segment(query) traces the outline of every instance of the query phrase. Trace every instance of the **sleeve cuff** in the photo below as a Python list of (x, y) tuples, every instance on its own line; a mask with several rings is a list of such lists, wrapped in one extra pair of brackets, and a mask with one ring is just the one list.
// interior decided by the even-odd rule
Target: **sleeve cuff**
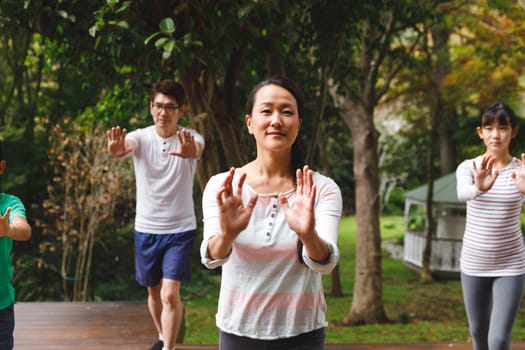
[(330, 255), (327, 261), (322, 263), (317, 262), (313, 260), (308, 256), (305, 248), (303, 247), (302, 255), (304, 263), (315, 272), (319, 272), (325, 274), (330, 273), (337, 264), (339, 260), (339, 251), (336, 245), (330, 242), (327, 242), (328, 247)]
[(209, 269), (214, 269), (225, 264), (229, 259), (230, 254), (231, 256), (231, 250), (230, 252), (226, 257), (219, 259), (212, 259), (208, 254), (208, 247), (209, 241), (213, 236), (210, 237), (201, 243), (201, 263), (206, 267)]

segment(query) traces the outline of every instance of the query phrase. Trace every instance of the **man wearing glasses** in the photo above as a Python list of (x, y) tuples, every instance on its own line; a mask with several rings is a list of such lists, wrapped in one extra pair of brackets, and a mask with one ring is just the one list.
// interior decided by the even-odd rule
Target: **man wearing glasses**
[(203, 137), (193, 129), (181, 127), (178, 123), (185, 113), (185, 92), (181, 85), (172, 80), (163, 80), (153, 86), (150, 109), (154, 124), (148, 127), (130, 132), (117, 126), (107, 131), (108, 151), (114, 158), (122, 158), (132, 156), (136, 180), (136, 213), (134, 229), (136, 281), (148, 290), (148, 307), (159, 334), (159, 339), (149, 350), (174, 350), (183, 312), (180, 291), (181, 282), (190, 279), (190, 263), (196, 225), (192, 191), (197, 161), (202, 154), (205, 145)]

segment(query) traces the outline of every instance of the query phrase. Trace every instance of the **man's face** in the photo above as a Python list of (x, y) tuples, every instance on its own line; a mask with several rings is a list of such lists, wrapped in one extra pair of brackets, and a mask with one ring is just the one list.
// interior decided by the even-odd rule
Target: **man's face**
[(150, 112), (156, 127), (157, 133), (162, 137), (166, 138), (174, 135), (178, 129), (178, 122), (184, 116), (185, 107), (183, 104), (179, 104), (175, 99), (162, 93), (158, 93), (150, 104)]

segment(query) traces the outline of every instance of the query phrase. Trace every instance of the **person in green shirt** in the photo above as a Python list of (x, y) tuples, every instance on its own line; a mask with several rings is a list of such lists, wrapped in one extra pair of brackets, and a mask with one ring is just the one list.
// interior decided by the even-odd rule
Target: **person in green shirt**
[[(9, 350), (13, 349), (13, 335), (15, 323), (14, 318), (14, 309), (15, 293), (14, 288), (11, 282), (13, 275), (13, 268), (11, 260), (11, 253), (14, 240), (22, 241), (27, 240), (31, 237), (31, 228), (26, 219), (25, 207), (19, 198), (13, 195), (0, 192), (0, 350)], [(3, 152), (2, 144), (0, 142), (0, 176), (3, 175), (6, 169), (6, 161)]]

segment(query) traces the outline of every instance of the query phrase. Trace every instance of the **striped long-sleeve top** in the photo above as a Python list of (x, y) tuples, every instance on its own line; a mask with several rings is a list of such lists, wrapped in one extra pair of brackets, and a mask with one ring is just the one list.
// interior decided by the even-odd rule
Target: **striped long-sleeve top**
[[(239, 234), (234, 241), (230, 255), (223, 259), (215, 260), (210, 259), (207, 253), (208, 242), (212, 236), (220, 232), (216, 194), (228, 173), (222, 173), (211, 177), (203, 193), (203, 210), (204, 230), (201, 251), (202, 263), (209, 268), (222, 267), (222, 277), (216, 321), (218, 328), (227, 333), (258, 339), (273, 339), (290, 337), (325, 327), (327, 323), (325, 318), (326, 304), (322, 285), (321, 274), (330, 272), (338, 262), (339, 252), (337, 247), (338, 227), (342, 209), (342, 199), (339, 187), (329, 178), (317, 173), (312, 177), (317, 189), (315, 205), (316, 231), (328, 243), (331, 254), (329, 260), (321, 264), (310, 259), (303, 248), (298, 252), (298, 236), (288, 226), (276, 193), (272, 194), (260, 194), (247, 228)], [(241, 190), (244, 203), (256, 192), (246, 182)], [(284, 193), (292, 207), (296, 194), (295, 189)], [(233, 188), (236, 188), (239, 176), (236, 172), (233, 181)], [(299, 261), (297, 253), (302, 255), (304, 264)]]
[(479, 191), (474, 184), (474, 175), (473, 162), (476, 162), (477, 169), (481, 168), (481, 156), (474, 159), (464, 160), (456, 170), (458, 199), (467, 202), (467, 216), (460, 261), (461, 271), (468, 275), (475, 276), (488, 277), (521, 275), (525, 273), (525, 250), (520, 223), (520, 216), (524, 195), (517, 190), (511, 175), (518, 170), (513, 160), (504, 168), (499, 170), (499, 174), (491, 189), (486, 192)]

